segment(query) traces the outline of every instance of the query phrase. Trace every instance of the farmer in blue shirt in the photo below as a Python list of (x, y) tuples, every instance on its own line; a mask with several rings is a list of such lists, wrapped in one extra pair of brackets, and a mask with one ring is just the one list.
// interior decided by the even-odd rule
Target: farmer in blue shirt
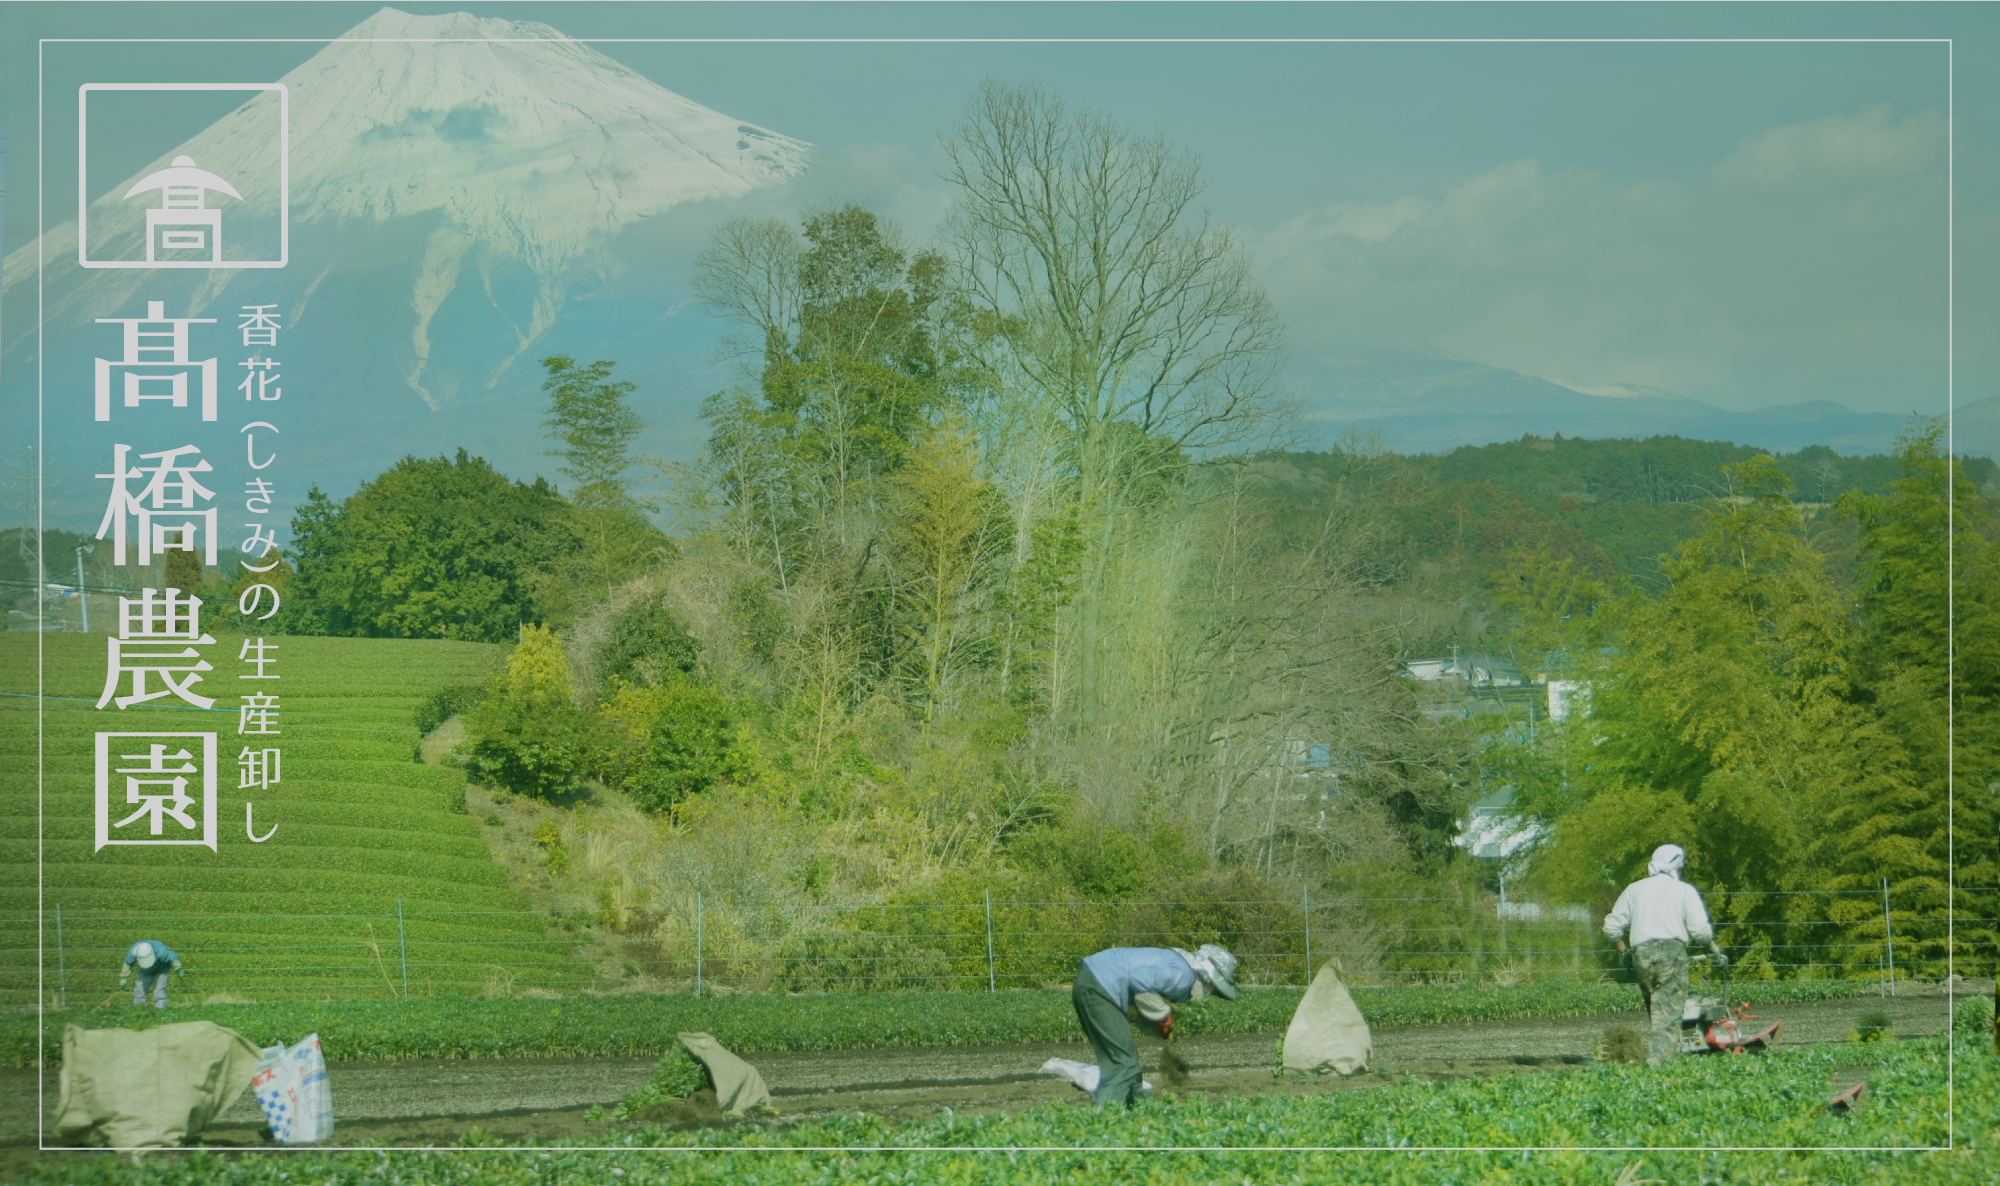
[(175, 952), (157, 940), (146, 940), (135, 943), (124, 958), (119, 981), (121, 989), (136, 970), (137, 976), (133, 999), (135, 1005), (144, 1005), (149, 986), (152, 992), (154, 1008), (166, 1009), (168, 974), (174, 974), (185, 980), (181, 961)]
[(1239, 959), (1219, 945), (1205, 944), (1196, 953), (1174, 948), (1110, 948), (1081, 960), (1071, 995), (1078, 1018), (1096, 1053), (1100, 1078), (1092, 1100), (1099, 1107), (1118, 1102), (1131, 1107), (1141, 1083), (1141, 1067), (1127, 1012), (1133, 1007), (1166, 1038), (1173, 1029), (1171, 1003), (1199, 999), (1212, 991), (1231, 1001), (1238, 997), (1233, 980)]

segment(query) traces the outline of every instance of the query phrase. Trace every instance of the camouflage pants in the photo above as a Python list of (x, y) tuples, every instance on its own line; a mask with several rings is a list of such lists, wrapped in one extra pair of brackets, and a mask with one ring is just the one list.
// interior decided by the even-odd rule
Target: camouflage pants
[(1648, 1063), (1679, 1056), (1682, 1038), (1682, 1019), (1689, 992), (1689, 964), (1687, 943), (1677, 940), (1648, 940), (1632, 949), (1632, 966), (1650, 1017), (1650, 1027), (1647, 1039)]

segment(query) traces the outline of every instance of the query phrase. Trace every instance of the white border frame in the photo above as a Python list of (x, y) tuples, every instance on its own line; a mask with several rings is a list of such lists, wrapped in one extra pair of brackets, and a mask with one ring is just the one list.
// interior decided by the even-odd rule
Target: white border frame
[[(94, 269), (192, 269), (219, 270), (284, 268), (289, 260), (289, 123), (288, 88), (282, 83), (85, 83), (78, 88), (78, 262), (80, 267)], [(92, 260), (88, 258), (88, 208), (91, 201), (87, 181), (87, 106), (89, 93), (96, 91), (276, 91), (279, 97), (279, 203), (280, 255), (276, 260), (218, 261)]]
[[(1944, 179), (1946, 183), (1946, 379), (1943, 386), (1946, 447), (1950, 450), (1956, 405), (1956, 212), (1956, 37), (1931, 35), (1907, 38), (1409, 38), (916, 38), (561, 38), (575, 44), (1067, 44), (1913, 44), (1944, 45)], [(1958, 1061), (1953, 1047), (1946, 1049), (1946, 1143), (1915, 1146), (1687, 1146), (1409, 1146), (999, 1146), (633, 1146), (625, 1143), (559, 1147), (578, 1152), (621, 1152), (625, 1154), (803, 1154), (809, 1152), (1056, 1152), (1067, 1155), (1088, 1152), (1269, 1152), (1354, 1152), (1400, 1156), (1422, 1152), (1504, 1152), (1508, 1154), (1613, 1152), (1639, 1157), (1667, 1152), (1807, 1152), (1814, 1154), (1915, 1154), (1957, 1151), (1958, 1143)], [(36, 47), (36, 341), (40, 344), (46, 299), (40, 244), (46, 240), (46, 171), (42, 166), (42, 145), (46, 136), (46, 48), (52, 44), (330, 44), (341, 41), (415, 44), (550, 42), (550, 38), (40, 38)], [(38, 1041), (46, 1029), (46, 890), (42, 844), (44, 836), (42, 703), (45, 636), (37, 635), (36, 642), (36, 926), (40, 948), (36, 962)], [(253, 1154), (360, 1152), (441, 1154), (445, 1152), (547, 1152), (550, 1146), (512, 1145), (462, 1149), (413, 1146), (338, 1146), (241, 1150)], [(1946, 703), (1946, 845), (1956, 855), (1956, 715), (1949, 695)], [(36, 355), (36, 466), (41, 476), (44, 414), (43, 357)], [(1956, 975), (1956, 907), (1946, 907), (1946, 966)], [(37, 1145), (39, 1152), (125, 1152), (97, 1146)], [(1957, 638), (1951, 584), (1946, 587), (1946, 632)], [(1959, 997), (1947, 982), (1946, 1019), (1955, 1015)], [(1948, 583), (1956, 570), (1956, 540), (1947, 543)], [(1956, 876), (1948, 876), (1948, 903), (1956, 896)], [(1945, 494), (1956, 513), (1956, 490), (1949, 485)], [(46, 1142), (46, 1120), (38, 1125), (38, 1142)]]

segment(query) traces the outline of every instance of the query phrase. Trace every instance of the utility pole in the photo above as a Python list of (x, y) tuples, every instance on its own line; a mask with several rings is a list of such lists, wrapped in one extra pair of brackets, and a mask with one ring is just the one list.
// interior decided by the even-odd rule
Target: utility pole
[(985, 890), (986, 951), (989, 974), (989, 993), (995, 992), (997, 983), (996, 978), (992, 920), (991, 913), (990, 887)]
[(1886, 877), (1881, 880), (1883, 893), (1887, 967), (1889, 996), (1897, 996), (1894, 958), (1893, 933), (1893, 923), (1891, 910), (1889, 882)]
[(76, 548), (77, 572), (77, 588), (82, 614), (82, 631), (89, 634), (87, 591), (85, 583), (85, 571), (83, 558), (85, 554), (94, 552), (94, 545), (81, 545)]

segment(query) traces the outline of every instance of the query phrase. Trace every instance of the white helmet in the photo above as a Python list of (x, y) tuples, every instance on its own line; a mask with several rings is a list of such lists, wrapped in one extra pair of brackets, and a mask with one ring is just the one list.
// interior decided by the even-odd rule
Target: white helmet
[(155, 951), (150, 942), (139, 942), (132, 947), (131, 953), (135, 958), (136, 964), (140, 969), (145, 970), (152, 968), (157, 961)]

